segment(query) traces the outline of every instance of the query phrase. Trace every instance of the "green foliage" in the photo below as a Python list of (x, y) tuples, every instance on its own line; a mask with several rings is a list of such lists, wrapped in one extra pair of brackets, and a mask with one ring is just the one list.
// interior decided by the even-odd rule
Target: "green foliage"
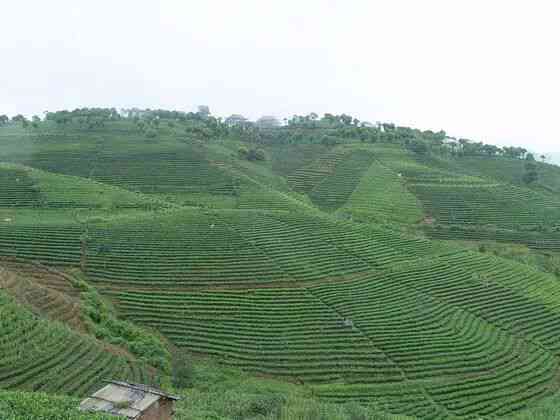
[(78, 214), (87, 213), (86, 209), (104, 209), (109, 210), (114, 214), (125, 209), (139, 209), (148, 210), (169, 207), (168, 203), (140, 194), (117, 187), (99, 183), (78, 177), (55, 174), (21, 165), (0, 163), (0, 181), (3, 185), (0, 195), (0, 207), (24, 208), (75, 209)]
[(73, 398), (61, 396), (55, 396), (37, 392), (32, 393), (4, 391), (0, 390), (0, 418), (3, 420), (118, 420), (123, 418), (110, 415), (87, 413), (82, 412), (77, 409), (81, 400)]
[(118, 319), (111, 309), (94, 287), (82, 280), (76, 280), (76, 284), (81, 290), (81, 306), (84, 319), (91, 333), (98, 339), (126, 348), (135, 356), (167, 374), (171, 373), (171, 356), (162, 340), (156, 335), (129, 322)]
[(323, 180), (334, 172), (337, 166), (344, 158), (344, 157), (349, 155), (349, 151), (341, 147), (334, 148), (328, 148), (326, 153), (323, 154), (309, 164), (300, 168), (292, 173), (287, 178), (291, 188), (300, 193), (309, 193), (320, 184)]
[[(478, 243), (477, 248), (479, 252), (491, 254), (535, 267), (542, 271), (552, 274), (560, 279), (560, 254), (555, 252), (534, 250), (527, 247), (527, 245), (502, 243), (487, 241)], [(467, 242), (467, 246), (473, 246)]]
[[(407, 190), (402, 176), (377, 162), (373, 162), (361, 178), (358, 184), (344, 205), (337, 213), (342, 214), (349, 214), (353, 221), (382, 223), (393, 222), (412, 225), (419, 222), (423, 217), (422, 210), (415, 196)], [(375, 148), (373, 152), (375, 156)]]
[[(532, 248), (560, 249), (560, 215), (554, 170), (533, 161), (523, 148), (502, 148), (464, 139), (450, 139), (445, 132), (423, 131), (388, 123), (372, 126), (345, 114), (296, 116), (283, 127), (262, 127), (239, 118), (223, 123), (204, 109), (197, 113), (155, 110), (82, 109), (51, 114), (33, 130), (24, 130), (20, 119), (0, 129), (2, 159), (42, 169), (38, 171), (21, 166), (3, 167), (0, 181), (0, 253), (59, 266), (82, 266), (89, 280), (80, 284), (85, 324), (95, 336), (123, 347), (146, 362), (174, 376), (175, 386), (188, 387), (186, 402), (180, 402), (178, 418), (252, 419), (376, 419), (383, 410), (429, 418), (506, 416), (537, 401), (557, 386), (554, 374), (560, 343), (557, 335), (560, 290), (555, 278), (501, 257), (553, 266), (554, 258), (481, 244), (478, 252), (464, 252), (449, 244), (441, 244), (403, 235), (422, 220), (429, 235), (454, 238), (490, 237), (528, 243)], [(43, 352), (29, 371), (19, 358), (15, 377), (10, 358), (0, 359), (0, 384), (83, 393), (97, 377), (68, 385), (59, 374), (81, 357), (76, 344), (44, 367), (53, 354)], [(191, 362), (181, 355), (171, 369), (168, 352), (157, 333), (148, 332), (132, 322), (158, 330), (183, 351), (210, 354), (224, 364), (306, 383), (300, 388), (253, 379), (238, 380), (217, 368), (203, 380)], [(102, 372), (139, 378), (144, 370), (129, 366), (130, 356), (115, 359), (108, 356)], [(71, 339), (59, 331), (51, 342), (67, 347)], [(99, 356), (92, 343), (85, 362), (93, 365)], [(106, 297), (110, 297), (127, 321), (119, 320)], [(524, 174), (539, 172), (527, 187)], [(15, 358), (15, 349), (0, 337), (1, 342)], [(141, 140), (155, 132), (158, 141)], [(51, 387), (51, 377), (62, 378)]]
[(262, 161), (266, 160), (266, 156), (264, 151), (262, 149), (252, 148), (249, 149), (243, 146), (238, 149), (238, 154), (240, 158), (245, 159), (249, 161)]
[(240, 146), (238, 150), (238, 156), (243, 159), (247, 159), (248, 153), (249, 155), (249, 150), (247, 147), (243, 146)]
[(471, 240), (475, 241), (480, 240), (519, 244), (523, 244), (532, 249), (545, 251), (560, 252), (560, 236), (555, 227), (548, 227), (541, 225), (525, 226), (518, 226), (518, 230), (499, 229), (493, 226), (460, 225), (456, 224), (446, 225), (435, 224), (426, 226), (422, 229), (432, 238), (450, 240)]
[(172, 371), (172, 382), (174, 387), (179, 388), (188, 388), (192, 387), (194, 379), (194, 372), (193, 363), (192, 359), (188, 356), (186, 352), (180, 352), (173, 357)]
[(248, 160), (264, 161), (266, 158), (265, 152), (261, 149), (252, 149), (251, 151), (250, 149), (248, 156)]
[(526, 160), (526, 162), (524, 166), (525, 170), (525, 172), (523, 176), (523, 181), (527, 184), (531, 184), (537, 181), (539, 177), (538, 174), (537, 169), (537, 165), (532, 154), (528, 154)]
[(420, 174), (408, 172), (404, 172), (409, 190), (418, 197), (427, 213), (435, 219), (437, 223), (445, 225), (474, 225), (514, 230), (529, 230), (541, 225), (551, 226), (560, 222), (560, 199), (555, 195), (549, 193), (468, 176), (460, 176), (433, 171), (432, 174), (427, 171)]
[(429, 146), (423, 141), (417, 140), (413, 140), (409, 142), (407, 146), (410, 150), (419, 155), (425, 155), (429, 153)]
[(294, 144), (286, 145), (281, 144), (277, 145), (270, 145), (266, 146), (266, 152), (271, 163), (271, 169), (274, 174), (284, 177), (290, 175), (296, 170), (310, 164), (320, 156), (330, 150), (330, 147), (326, 147), (320, 144)]
[(365, 150), (352, 150), (343, 155), (339, 162), (334, 165), (308, 194), (315, 205), (325, 211), (333, 211), (344, 205), (356, 189), (361, 178), (371, 165), (373, 161), (373, 154)]
[(547, 398), (543, 401), (536, 405), (519, 413), (511, 417), (511, 420), (555, 420), (560, 418), (560, 397), (557, 393), (556, 395)]
[(145, 134), (147, 138), (152, 139), (157, 137), (158, 133), (155, 129), (148, 129)]
[(340, 141), (338, 137), (330, 135), (323, 135), (321, 139), (321, 144), (327, 146), (334, 146), (340, 143)]
[(195, 365), (193, 386), (188, 389), (175, 391), (185, 396), (177, 405), (176, 419), (225, 420), (311, 420), (315, 419), (346, 420), (376, 419), (381, 420), (406, 420), (408, 417), (385, 414), (374, 406), (361, 406), (356, 403), (342, 405), (326, 403), (314, 397), (309, 388), (269, 379), (251, 378), (241, 371), (199, 359)]
[(15, 302), (0, 291), (0, 388), (33, 390), (82, 396), (88, 393), (102, 381), (108, 377), (115, 379), (152, 383), (147, 367), (128, 356), (117, 355), (103, 343), (87, 335), (79, 333), (59, 323), (39, 318), (28, 310)]

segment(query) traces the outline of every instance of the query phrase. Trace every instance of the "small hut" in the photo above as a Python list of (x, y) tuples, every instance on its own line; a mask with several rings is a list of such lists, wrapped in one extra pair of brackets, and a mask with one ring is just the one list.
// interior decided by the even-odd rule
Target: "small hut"
[(120, 416), (136, 420), (171, 420), (175, 411), (175, 401), (179, 400), (179, 397), (168, 394), (163, 391), (153, 387), (137, 384), (118, 381), (107, 381), (108, 384), (80, 403), (80, 410), (88, 412), (98, 412)]

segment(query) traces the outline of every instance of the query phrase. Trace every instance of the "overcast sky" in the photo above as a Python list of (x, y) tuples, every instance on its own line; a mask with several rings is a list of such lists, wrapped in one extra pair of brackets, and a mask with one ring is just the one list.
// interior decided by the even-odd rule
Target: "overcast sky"
[(365, 0), (149, 0), (20, 0), (2, 3), (0, 23), (0, 114), (38, 114), (44, 111), (89, 106), (166, 108), (191, 111), (199, 104), (208, 104), (215, 115), (244, 114), (252, 119), (268, 113), (281, 117), (312, 112), (348, 113), (368, 121), (390, 121), (423, 129), (446, 130), (450, 135), (467, 137), (492, 143), (525, 145), (542, 152), (560, 151), (558, 123), (560, 88), (559, 19), (560, 11), (557, 1), (475, 0), (389, 0), (385, 1)]

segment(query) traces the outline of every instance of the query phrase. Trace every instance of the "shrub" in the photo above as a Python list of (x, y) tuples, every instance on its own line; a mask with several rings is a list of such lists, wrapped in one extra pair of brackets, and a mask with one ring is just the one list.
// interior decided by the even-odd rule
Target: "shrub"
[(262, 161), (266, 160), (266, 156), (264, 151), (261, 149), (253, 149), (255, 148), (247, 149), (246, 147), (242, 146), (238, 149), (238, 154), (240, 158), (245, 159), (251, 161)]
[(112, 344), (125, 347), (135, 356), (166, 373), (170, 373), (170, 356), (169, 352), (160, 338), (154, 334), (130, 322), (121, 320), (116, 318), (108, 304), (104, 301), (99, 293), (85, 281), (78, 279), (74, 284), (81, 289), (82, 309), (82, 318), (90, 331), (96, 338), (104, 340)]
[(153, 129), (148, 129), (146, 132), (146, 137), (149, 138), (153, 139), (153, 138), (157, 137), (157, 131)]
[(349, 420), (367, 420), (371, 418), (366, 408), (355, 402), (350, 402), (345, 404), (345, 409), (347, 416)]
[(278, 416), (282, 407), (286, 403), (286, 399), (285, 395), (275, 394), (256, 395), (252, 400), (250, 400), (246, 411), (244, 414), (251, 417), (256, 416)]
[(193, 385), (194, 376), (194, 372), (192, 362), (185, 352), (178, 355), (176, 355), (173, 361), (172, 380), (174, 386), (178, 388), (187, 388)]
[(238, 154), (240, 158), (245, 159), (247, 158), (249, 151), (246, 147), (242, 146), (238, 148)]

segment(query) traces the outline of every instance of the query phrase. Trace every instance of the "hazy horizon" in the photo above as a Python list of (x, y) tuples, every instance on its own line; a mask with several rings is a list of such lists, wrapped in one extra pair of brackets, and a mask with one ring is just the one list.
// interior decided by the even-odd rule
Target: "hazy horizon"
[(42, 115), (43, 111), (98, 106), (178, 109), (188, 111), (203, 103), (209, 106), (213, 114), (223, 116), (238, 112), (252, 119), (271, 114), (281, 118), (313, 112), (347, 113), (366, 121), (388, 121), (421, 129), (444, 130), (450, 135), (501, 145), (519, 145), (540, 153), (560, 152), (556, 139), (556, 99), (560, 93), (560, 59), (554, 53), (560, 30), (555, 23), (558, 5), (545, 1), (446, 2), (442, 1), (353, 1), (261, 2), (249, 0), (235, 2), (133, 1), (84, 3), (65, 0), (46, 2), (24, 0), (3, 6), (4, 23), (0, 28), (0, 48), (2, 52), (0, 114)]

